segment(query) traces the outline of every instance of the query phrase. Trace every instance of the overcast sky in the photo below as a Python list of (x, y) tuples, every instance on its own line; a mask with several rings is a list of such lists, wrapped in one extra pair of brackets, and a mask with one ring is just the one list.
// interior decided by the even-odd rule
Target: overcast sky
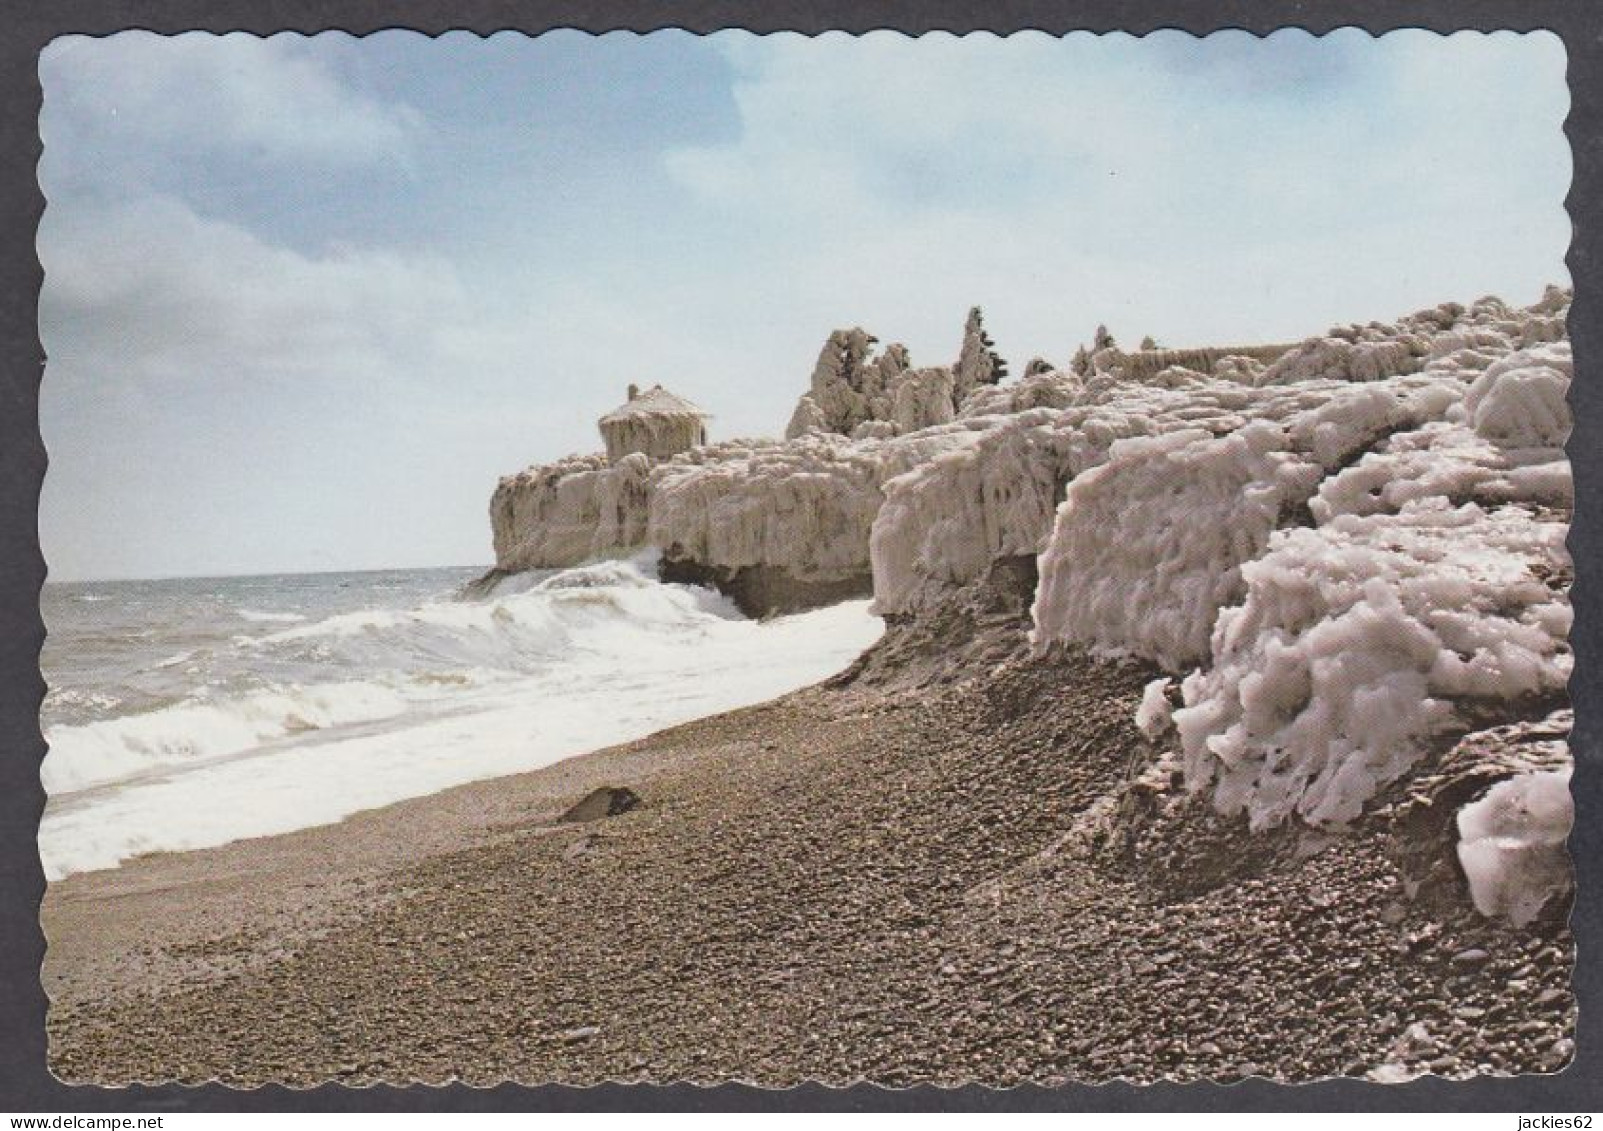
[(1564, 51), (1556, 36), (1340, 32), (1321, 40), (1293, 30), (1272, 36), (996, 37), (612, 35), (288, 37), (122, 35), (58, 40), (45, 51), (41, 328), (48, 359), (41, 415), (51, 462), (40, 515), (45, 553), (55, 580), (489, 563), (488, 497), (499, 475), (599, 444), (593, 424), (634, 383), (662, 382), (714, 413), (713, 436), (779, 434), (830, 329), (857, 324), (909, 345), (916, 365), (954, 360), (967, 307), (977, 302), (1016, 373), (1033, 354), (1064, 363), (1099, 321), (1130, 341), (1149, 333), (1171, 345), (1282, 340), (1490, 292), (1529, 304), (1547, 282), (1568, 283)]

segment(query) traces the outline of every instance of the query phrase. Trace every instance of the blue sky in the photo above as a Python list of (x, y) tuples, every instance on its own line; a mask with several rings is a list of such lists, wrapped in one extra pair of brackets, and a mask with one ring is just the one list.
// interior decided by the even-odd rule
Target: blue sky
[(487, 500), (499, 474), (598, 445), (593, 423), (632, 383), (665, 383), (715, 413), (714, 436), (778, 434), (829, 330), (859, 323), (929, 365), (954, 359), (966, 308), (978, 302), (1005, 357), (1066, 360), (1097, 324), (1174, 345), (1281, 340), (1491, 292), (1525, 304), (1567, 275), (1565, 52), (1554, 35), (1285, 32), (1261, 41), (1244, 34), (1050, 37), (650, 35), (330, 36), (62, 38), (45, 50), (41, 330), (48, 357), (41, 418), (50, 457), (40, 530), (54, 579), (489, 563)]

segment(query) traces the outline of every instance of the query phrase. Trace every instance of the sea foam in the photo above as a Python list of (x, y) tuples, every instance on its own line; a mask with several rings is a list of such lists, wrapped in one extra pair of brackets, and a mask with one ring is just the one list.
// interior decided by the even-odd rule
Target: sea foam
[(508, 582), (484, 600), (431, 600), (410, 608), (345, 613), (235, 642), (244, 662), (296, 660), (300, 671), (325, 671), (329, 678), (263, 686), (235, 694), (198, 693), (157, 710), (51, 729), (42, 777), (51, 798), (39, 836), (48, 877), (111, 867), (141, 853), (197, 848), (335, 822), (353, 813), (472, 781), (528, 770), (693, 719), (772, 698), (838, 672), (878, 636), (882, 628), (863, 600), (759, 623), (741, 617), (725, 599), (705, 589), (658, 583), (638, 563), (614, 561)]

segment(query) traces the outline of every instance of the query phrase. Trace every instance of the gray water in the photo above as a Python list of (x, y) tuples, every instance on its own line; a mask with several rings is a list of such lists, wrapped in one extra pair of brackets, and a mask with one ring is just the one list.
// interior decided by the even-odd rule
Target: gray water
[(729, 601), (706, 589), (661, 583), (644, 560), (607, 562), (508, 578), (488, 594), (464, 591), (478, 569), (447, 569), (48, 585), (41, 600), (48, 636), (41, 663), (49, 688), (41, 719), (49, 750), (40, 774), (49, 798), (39, 840), (48, 877), (110, 867), (143, 853), (204, 847), (336, 821), (352, 813), (477, 780), (530, 769), (699, 717), (771, 698), (839, 671), (880, 634), (864, 600), (765, 622), (748, 621)]

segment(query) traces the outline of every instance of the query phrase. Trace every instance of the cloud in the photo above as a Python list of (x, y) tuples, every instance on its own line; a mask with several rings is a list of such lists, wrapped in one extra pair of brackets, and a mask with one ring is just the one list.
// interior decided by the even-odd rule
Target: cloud
[(47, 279), (41, 295), (41, 332), (52, 367), (114, 381), (237, 381), (309, 377), (343, 380), (380, 380), (435, 365), (455, 364), (451, 330), (470, 319), (470, 304), (452, 268), (444, 261), (354, 249), (337, 249), (316, 257), (273, 245), (240, 227), (200, 217), (179, 201), (148, 196), (118, 206), (71, 212), (47, 210), (38, 243)]
[(76, 173), (150, 172), (158, 166), (147, 158), (153, 148), (162, 161), (218, 155), (260, 167), (282, 167), (285, 163), (354, 166), (402, 157), (423, 119), (409, 107), (379, 102), (350, 87), (301, 36), (279, 35), (263, 39), (241, 33), (219, 36), (192, 32), (170, 38), (133, 30), (102, 39), (74, 36), (56, 39), (41, 53), (40, 70), (45, 93), (42, 128), (48, 160), (93, 159), (99, 170), (68, 166)]
[(1387, 316), (1449, 297), (1499, 290), (1529, 302), (1547, 281), (1563, 281), (1568, 228), (1560, 205), (1568, 179), (1562, 51), (1552, 36), (1371, 37), (1353, 29), (1321, 39), (1290, 31), (1263, 41), (1236, 34), (1197, 40), (1171, 32), (1147, 42), (1126, 36), (904, 37), (897, 35), (735, 37), (727, 41), (742, 129), (730, 143), (679, 149), (665, 158), (670, 174), (699, 200), (787, 254), (785, 277), (797, 292), (820, 287), (862, 302), (860, 317), (906, 305), (905, 296), (986, 302), (1017, 334), (1012, 349), (1060, 355), (1101, 319), (1170, 339), (1303, 335), (1335, 320)]

